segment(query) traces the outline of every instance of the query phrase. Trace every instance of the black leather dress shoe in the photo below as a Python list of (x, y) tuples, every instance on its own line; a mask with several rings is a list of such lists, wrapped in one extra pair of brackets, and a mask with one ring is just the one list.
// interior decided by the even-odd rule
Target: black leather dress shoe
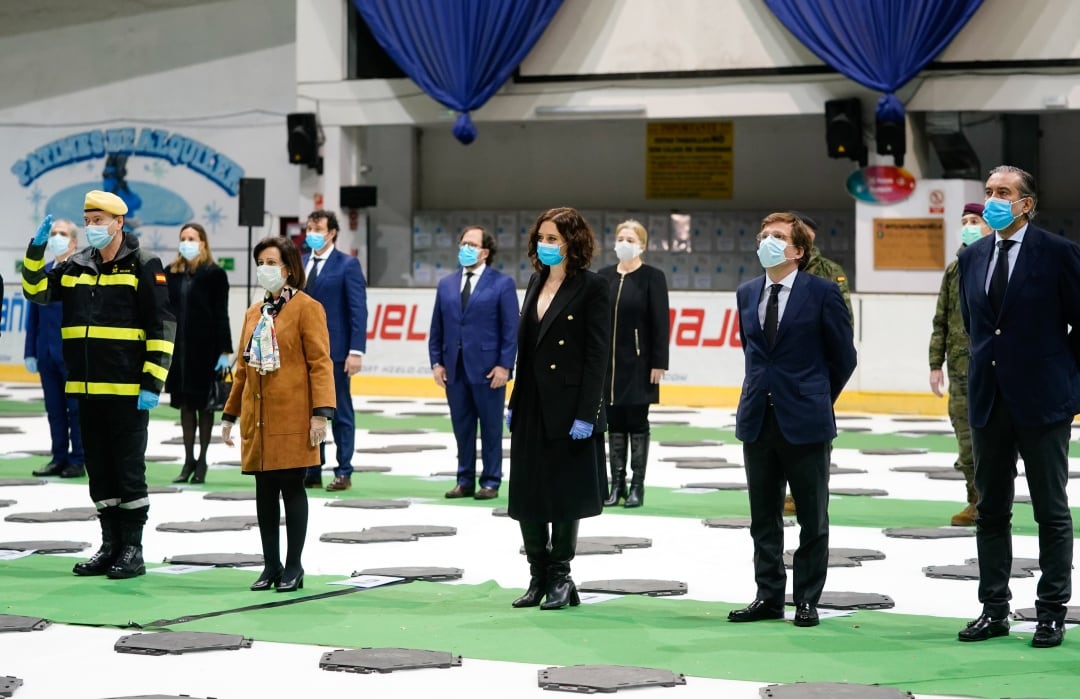
[(60, 478), (80, 478), (86, 475), (84, 464), (67, 464), (59, 474)]
[(1046, 648), (1059, 646), (1062, 643), (1065, 631), (1063, 622), (1059, 621), (1038, 621), (1035, 632), (1032, 638), (1031, 645), (1036, 648)]
[(290, 571), (287, 567), (282, 573), (280, 578), (276, 585), (276, 592), (292, 592), (304, 588), (304, 572), (302, 568)]
[(32, 471), (32, 475), (37, 477), (58, 476), (65, 468), (67, 465), (61, 462), (51, 461), (40, 469)]
[(769, 620), (782, 619), (784, 616), (784, 610), (782, 605), (778, 606), (771, 605), (760, 599), (756, 599), (746, 607), (736, 610), (731, 610), (728, 615), (728, 622), (754, 622), (764, 620)]
[(794, 617), (793, 624), (798, 627), (811, 627), (819, 625), (819, 616), (817, 610), (813, 605), (804, 602), (797, 605), (796, 611)]
[(455, 485), (455, 487), (445, 493), (445, 498), (449, 499), (464, 498), (472, 498), (475, 494), (475, 488), (471, 487), (464, 487), (460, 485)]
[(994, 637), (1007, 636), (1009, 632), (1009, 622), (1007, 617), (995, 619), (984, 613), (976, 619), (968, 623), (966, 627), (958, 633), (958, 640), (965, 642), (983, 641)]

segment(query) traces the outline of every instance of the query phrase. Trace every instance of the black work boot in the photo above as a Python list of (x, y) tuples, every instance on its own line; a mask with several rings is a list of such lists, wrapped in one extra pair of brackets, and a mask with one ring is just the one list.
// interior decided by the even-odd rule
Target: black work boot
[(526, 554), (530, 567), (530, 582), (527, 590), (523, 595), (512, 602), (513, 607), (518, 608), (539, 606), (545, 591), (550, 539), (547, 522), (529, 522), (523, 521), (519, 523)]
[(142, 537), (143, 523), (122, 522), (121, 531), (123, 545), (115, 561), (105, 574), (111, 579), (126, 579), (146, 574), (142, 548)]
[(644, 484), (650, 439), (650, 433), (629, 434), (630, 450), (630, 465), (632, 472), (631, 483), (625, 503), (625, 507), (631, 508), (643, 505), (644, 493)]
[(609, 436), (610, 490), (608, 498), (603, 502), (604, 506), (610, 506), (617, 505), (619, 500), (626, 498), (626, 471), (628, 452), (628, 434), (611, 432)]
[(113, 508), (103, 508), (98, 514), (102, 535), (102, 543), (99, 549), (88, 560), (76, 564), (73, 568), (73, 574), (81, 576), (96, 576), (105, 575), (113, 564), (119, 553), (120, 545), (119, 534), (117, 527), (116, 515)]
[(547, 569), (545, 600), (541, 606), (542, 610), (560, 609), (567, 606), (576, 606), (580, 604), (580, 599), (574, 583), (570, 576), (570, 563), (575, 557), (579, 520), (553, 522), (551, 526), (551, 547)]

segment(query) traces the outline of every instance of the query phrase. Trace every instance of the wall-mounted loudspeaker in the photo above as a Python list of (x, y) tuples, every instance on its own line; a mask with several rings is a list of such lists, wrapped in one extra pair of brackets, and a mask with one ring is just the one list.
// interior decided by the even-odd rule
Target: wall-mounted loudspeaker
[(261, 178), (241, 178), (239, 184), (239, 203), (238, 226), (262, 227), (264, 221), (265, 199), (265, 180)]
[(288, 140), (287, 144), (290, 163), (317, 167), (319, 163), (319, 157), (318, 153), (319, 143), (316, 115), (312, 113), (289, 113), (287, 117)]
[(339, 192), (339, 200), (341, 209), (359, 209), (377, 206), (377, 188), (374, 186), (341, 186)]
[(863, 138), (861, 101), (857, 98), (828, 100), (825, 104), (826, 128), (826, 138), (829, 158), (847, 158), (859, 161), (860, 165), (866, 166), (867, 160), (867, 151)]

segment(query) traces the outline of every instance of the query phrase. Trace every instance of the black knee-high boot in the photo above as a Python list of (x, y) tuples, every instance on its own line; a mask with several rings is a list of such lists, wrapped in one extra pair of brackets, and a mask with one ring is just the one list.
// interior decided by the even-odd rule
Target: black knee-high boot
[(624, 433), (610, 432), (609, 437), (610, 488), (608, 498), (603, 502), (604, 506), (612, 506), (618, 504), (618, 500), (626, 498), (626, 472), (628, 453), (628, 435)]
[(581, 603), (573, 581), (570, 577), (570, 563), (575, 557), (579, 520), (552, 522), (551, 537), (551, 547), (547, 569), (545, 600), (541, 606), (542, 610), (560, 609), (566, 606), (576, 606)]
[(523, 595), (512, 602), (513, 607), (518, 608), (539, 606), (545, 591), (550, 538), (547, 522), (534, 522), (520, 521), (520, 527), (525, 550), (530, 569), (530, 581), (527, 591)]
[(630, 508), (642, 506), (644, 497), (644, 486), (650, 439), (650, 435), (647, 431), (643, 433), (630, 434), (629, 438), (630, 448), (630, 465), (632, 472), (631, 483), (624, 506)]

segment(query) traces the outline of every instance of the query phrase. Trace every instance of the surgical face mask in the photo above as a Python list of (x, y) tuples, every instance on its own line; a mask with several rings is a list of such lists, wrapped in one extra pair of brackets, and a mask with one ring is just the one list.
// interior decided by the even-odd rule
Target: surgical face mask
[(789, 245), (783, 240), (773, 236), (768, 236), (760, 242), (757, 254), (760, 262), (765, 269), (769, 269), (785, 262), (787, 259), (785, 252)]
[(1012, 211), (1012, 205), (1028, 197), (1023, 197), (1015, 202), (1011, 202), (1007, 200), (995, 197), (991, 197), (985, 201), (984, 205), (983, 218), (990, 227), (996, 231), (1002, 230), (1006, 228), (1014, 222), (1016, 218)]
[(627, 262), (640, 255), (642, 251), (640, 247), (631, 241), (625, 240), (616, 243), (614, 250), (618, 259), (623, 262)]
[(85, 231), (88, 244), (94, 248), (99, 250), (108, 246), (113, 237), (107, 225), (86, 225)]
[(305, 241), (310, 250), (317, 252), (325, 247), (326, 241), (325, 234), (317, 232), (312, 232), (310, 231), (306, 233)]
[(285, 285), (286, 279), (281, 273), (283, 267), (267, 265), (260, 265), (257, 269), (257, 281), (261, 287), (272, 293), (277, 293)]
[(537, 243), (537, 253), (539, 261), (543, 264), (549, 266), (554, 266), (559, 264), (564, 260), (565, 256), (560, 253), (560, 245), (541, 243)]
[(470, 267), (477, 264), (479, 260), (479, 249), (468, 245), (463, 245), (459, 247), (458, 254), (458, 260), (461, 265), (465, 267)]
[(200, 252), (200, 245), (198, 241), (180, 241), (178, 248), (179, 254), (187, 260), (190, 261), (199, 256)]
[(967, 225), (962, 228), (961, 233), (961, 240), (964, 246), (970, 245), (978, 240), (982, 237), (982, 230), (981, 226), (975, 225)]
[(55, 256), (59, 256), (64, 254), (68, 251), (70, 244), (70, 239), (63, 235), (52, 235), (48, 240), (48, 246), (51, 253)]

